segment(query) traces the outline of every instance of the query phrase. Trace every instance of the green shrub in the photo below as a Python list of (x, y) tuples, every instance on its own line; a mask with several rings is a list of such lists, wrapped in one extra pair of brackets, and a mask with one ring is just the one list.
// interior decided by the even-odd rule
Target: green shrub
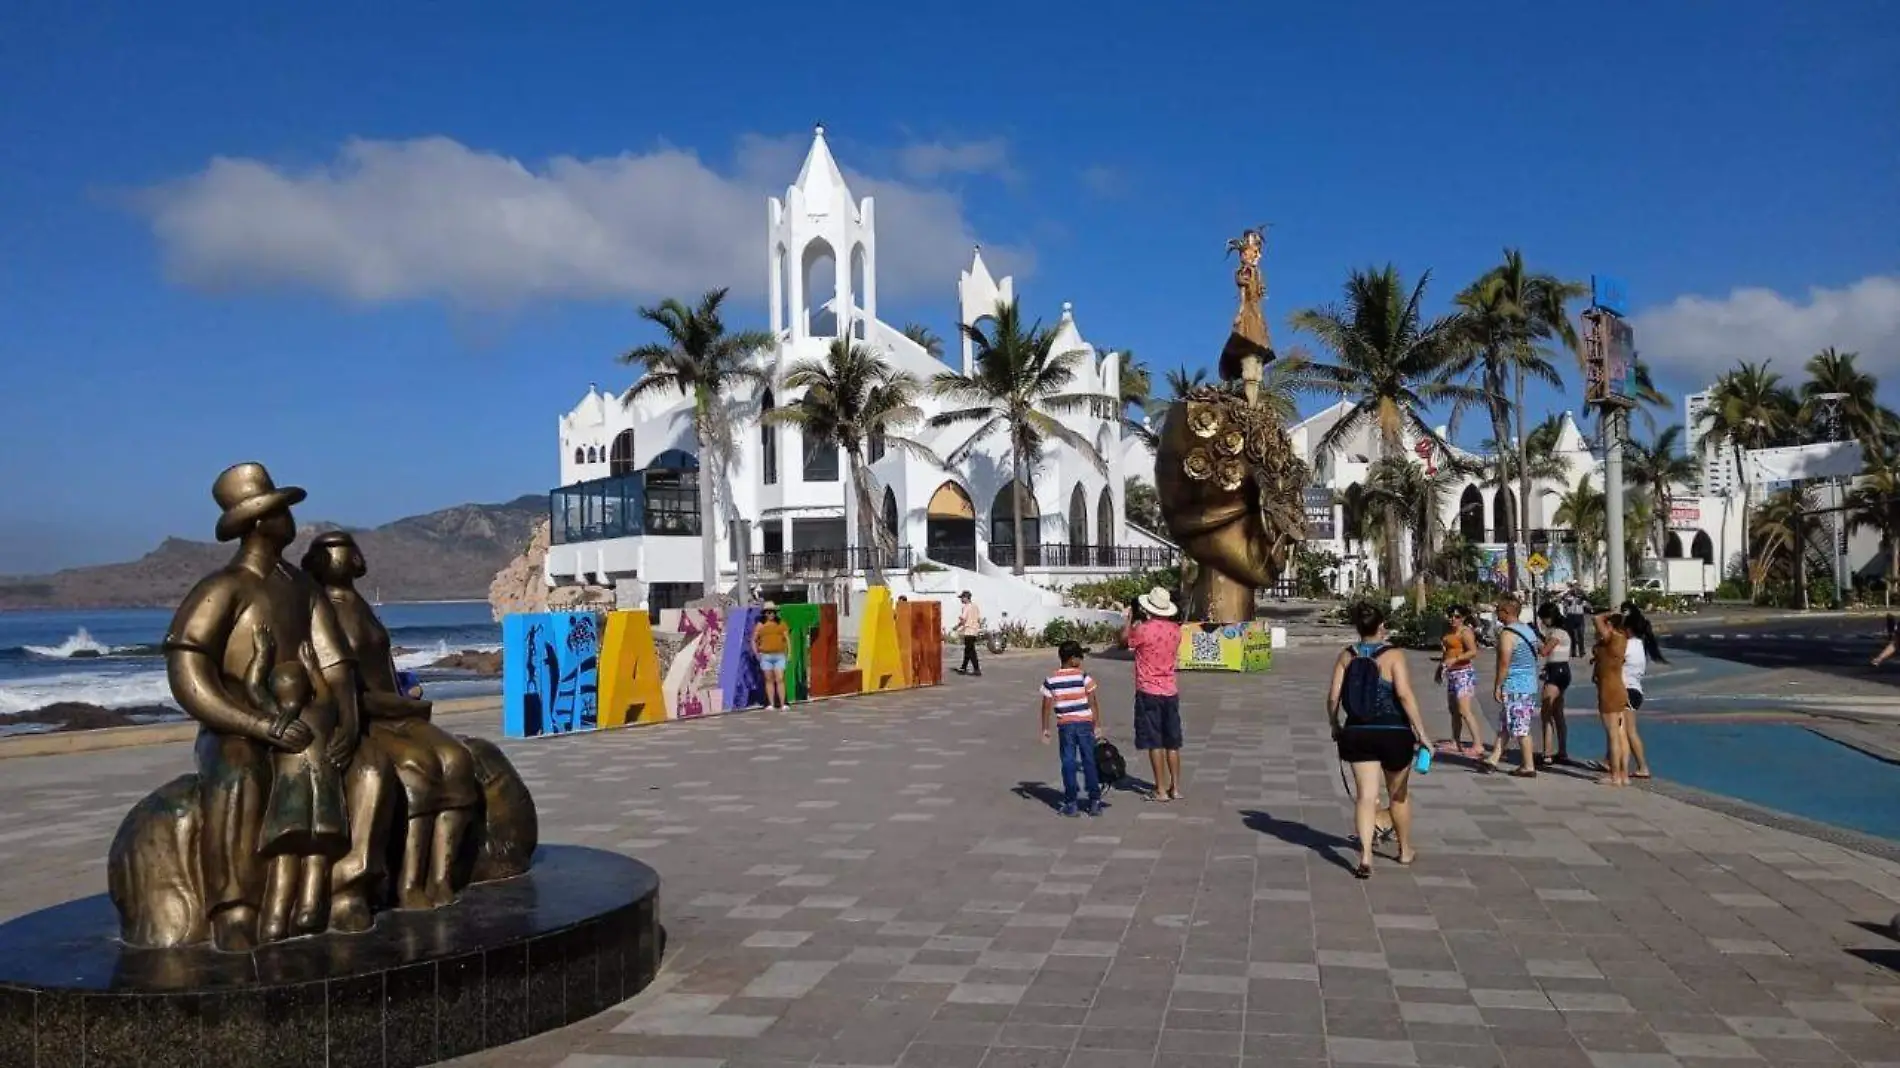
[(1133, 598), (1158, 586), (1171, 591), (1180, 591), (1181, 573), (1177, 566), (1152, 571), (1114, 577), (1100, 581), (1076, 584), (1063, 591), (1067, 603), (1080, 607), (1116, 610), (1124, 609)]

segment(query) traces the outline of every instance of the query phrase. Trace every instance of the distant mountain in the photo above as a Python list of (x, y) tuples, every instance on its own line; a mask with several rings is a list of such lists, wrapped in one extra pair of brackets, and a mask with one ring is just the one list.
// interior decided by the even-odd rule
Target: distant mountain
[[(372, 529), (351, 528), (365, 556), (370, 574), (359, 584), (366, 594), (379, 594), (384, 601), (486, 599), (494, 576), (527, 547), (534, 523), (547, 517), (547, 497), (531, 494), (503, 504), (468, 504), (401, 519)], [(0, 609), (138, 607), (172, 607), (202, 577), (227, 563), (235, 545), (173, 538), (136, 561), (64, 570), (41, 576), (0, 577)], [(284, 555), (293, 563), (299, 561), (309, 539), (322, 531), (341, 529), (336, 523), (299, 521), (299, 539)]]

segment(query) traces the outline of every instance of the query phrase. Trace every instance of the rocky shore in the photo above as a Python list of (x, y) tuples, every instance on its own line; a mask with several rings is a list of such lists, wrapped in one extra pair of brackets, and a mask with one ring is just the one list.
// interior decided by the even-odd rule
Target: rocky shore
[(502, 671), (502, 655), (500, 651), (463, 650), (437, 659), (430, 664), (430, 668), (460, 671), (486, 677), (499, 677)]
[(184, 720), (184, 713), (178, 709), (160, 705), (111, 708), (83, 702), (60, 702), (0, 719), (0, 726), (32, 725), (26, 733), (42, 733), (113, 728)]

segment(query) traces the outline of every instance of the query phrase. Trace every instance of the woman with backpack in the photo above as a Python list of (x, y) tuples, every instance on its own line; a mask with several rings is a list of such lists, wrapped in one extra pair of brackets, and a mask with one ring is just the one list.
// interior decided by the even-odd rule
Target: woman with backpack
[(1342, 650), (1335, 664), (1326, 707), (1340, 760), (1351, 768), (1355, 791), (1355, 826), (1361, 858), (1353, 874), (1360, 879), (1370, 878), (1381, 779), (1390, 800), (1390, 813), (1402, 866), (1416, 859), (1410, 844), (1409, 780), (1417, 748), (1432, 746), (1421, 718), (1403, 653), (1387, 643), (1385, 611), (1375, 604), (1363, 602), (1352, 605), (1347, 614), (1361, 640)]

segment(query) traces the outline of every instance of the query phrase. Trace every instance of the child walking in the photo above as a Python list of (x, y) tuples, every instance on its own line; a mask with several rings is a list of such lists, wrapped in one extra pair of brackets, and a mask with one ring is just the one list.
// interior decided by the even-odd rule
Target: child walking
[(1078, 770), (1086, 786), (1087, 798), (1086, 810), (1091, 817), (1102, 814), (1101, 790), (1095, 757), (1094, 726), (1099, 713), (1097, 682), (1081, 668), (1087, 650), (1077, 642), (1067, 641), (1058, 648), (1060, 668), (1045, 679), (1041, 688), (1041, 738), (1045, 745), (1052, 739), (1051, 722), (1053, 718), (1064, 788), (1064, 801), (1059, 811), (1065, 817), (1078, 817)]

